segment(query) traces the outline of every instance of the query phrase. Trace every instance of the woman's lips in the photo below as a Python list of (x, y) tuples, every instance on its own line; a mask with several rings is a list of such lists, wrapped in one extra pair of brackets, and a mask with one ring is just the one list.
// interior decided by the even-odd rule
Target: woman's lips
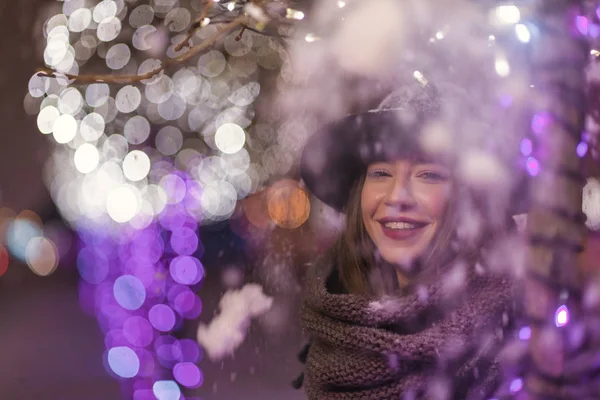
[(418, 225), (414, 228), (408, 229), (395, 229), (386, 227), (383, 223), (381, 225), (383, 233), (389, 238), (396, 240), (404, 240), (409, 239), (418, 235), (419, 235), (428, 224)]

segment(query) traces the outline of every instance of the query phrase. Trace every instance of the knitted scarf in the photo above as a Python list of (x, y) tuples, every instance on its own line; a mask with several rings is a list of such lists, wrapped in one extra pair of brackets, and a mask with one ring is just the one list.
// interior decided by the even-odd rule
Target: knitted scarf
[(306, 293), (301, 312), (301, 321), (310, 338), (310, 346), (305, 356), (304, 387), (309, 400), (371, 399), (376, 400), (395, 399), (487, 399), (495, 392), (500, 380), (500, 369), (495, 359), (503, 341), (504, 331), (509, 328), (512, 312), (512, 284), (508, 279), (475, 272), (475, 268), (463, 266), (461, 271), (453, 267), (435, 281), (418, 285), (403, 293), (375, 298), (361, 295), (330, 293), (328, 282), (337, 275), (332, 266), (320, 265), (313, 268), (307, 279)]

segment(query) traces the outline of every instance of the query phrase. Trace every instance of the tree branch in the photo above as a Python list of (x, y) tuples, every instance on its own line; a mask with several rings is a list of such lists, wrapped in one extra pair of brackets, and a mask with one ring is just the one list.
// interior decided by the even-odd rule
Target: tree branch
[(208, 0), (208, 2), (202, 11), (200, 15), (194, 22), (190, 28), (185, 38), (178, 44), (173, 48), (177, 51), (181, 51), (184, 47), (188, 46), (191, 39), (195, 34), (202, 26), (202, 21), (207, 17), (208, 13), (214, 4), (214, 0)]
[(236, 18), (220, 27), (215, 34), (199, 44), (190, 48), (187, 52), (176, 57), (162, 60), (161, 66), (142, 75), (126, 75), (104, 74), (74, 75), (72, 74), (62, 74), (50, 68), (43, 68), (39, 69), (37, 75), (41, 77), (51, 77), (55, 78), (61, 75), (63, 75), (68, 79), (80, 84), (93, 83), (114, 83), (118, 84), (131, 83), (137, 83), (151, 78), (156, 75), (173, 66), (184, 63), (197, 54), (208, 49), (212, 46), (224, 35), (237, 27), (244, 26), (249, 23), (249, 18), (245, 15)]

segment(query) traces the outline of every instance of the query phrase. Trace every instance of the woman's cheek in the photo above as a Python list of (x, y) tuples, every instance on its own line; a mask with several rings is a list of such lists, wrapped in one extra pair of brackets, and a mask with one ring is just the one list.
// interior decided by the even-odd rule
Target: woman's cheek
[(451, 193), (451, 185), (432, 185), (424, 186), (424, 185), (419, 188), (418, 192), (414, 194), (417, 201), (432, 217), (439, 214), (442, 214), (448, 204)]

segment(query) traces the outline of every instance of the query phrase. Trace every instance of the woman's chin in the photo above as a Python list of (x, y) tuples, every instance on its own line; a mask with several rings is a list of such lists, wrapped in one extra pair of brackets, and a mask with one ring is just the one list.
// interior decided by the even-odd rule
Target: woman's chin
[(395, 267), (399, 270), (409, 272), (415, 268), (417, 257), (415, 254), (407, 253), (405, 250), (401, 253), (391, 251), (384, 255), (382, 251), (382, 257), (385, 262)]

